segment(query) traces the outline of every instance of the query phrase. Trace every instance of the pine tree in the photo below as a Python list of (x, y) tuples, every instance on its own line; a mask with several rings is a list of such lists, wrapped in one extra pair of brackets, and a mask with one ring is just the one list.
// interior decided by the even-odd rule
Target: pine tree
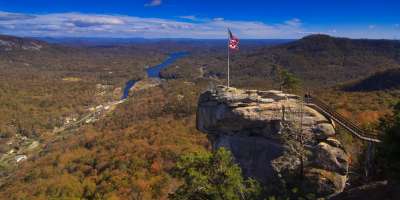
[(261, 190), (259, 185), (255, 180), (251, 179), (245, 180), (242, 176), (240, 167), (233, 161), (230, 151), (223, 148), (221, 148), (214, 153), (202, 152), (186, 155), (180, 158), (177, 164), (175, 174), (178, 177), (184, 179), (184, 184), (177, 189), (174, 194), (170, 194), (170, 199), (177, 200), (185, 200), (189, 199), (194, 200), (233, 200), (256, 199), (259, 195)]

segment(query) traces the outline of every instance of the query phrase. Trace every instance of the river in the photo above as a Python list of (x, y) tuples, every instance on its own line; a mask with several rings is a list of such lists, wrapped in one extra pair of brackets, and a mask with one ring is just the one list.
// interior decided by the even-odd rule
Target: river
[[(190, 54), (187, 52), (175, 52), (170, 54), (169, 54), (167, 58), (161, 63), (157, 65), (147, 68), (146, 71), (148, 78), (160, 78), (160, 71), (165, 68), (176, 62), (178, 60)], [(138, 80), (128, 80), (130, 81), (126, 82), (122, 97), (121, 96), (121, 100), (128, 98), (130, 89), (133, 87)]]

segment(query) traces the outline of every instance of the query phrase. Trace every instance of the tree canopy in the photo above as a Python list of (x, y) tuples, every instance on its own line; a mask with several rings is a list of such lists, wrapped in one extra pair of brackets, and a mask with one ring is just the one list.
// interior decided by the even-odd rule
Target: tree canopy
[(380, 128), (384, 133), (383, 137), (383, 141), (379, 149), (379, 158), (383, 159), (385, 171), (387, 176), (391, 179), (396, 181), (400, 181), (400, 156), (399, 158), (400, 152), (400, 101), (394, 107), (393, 115), (389, 115), (383, 118), (380, 123)]
[(261, 190), (259, 185), (254, 179), (244, 179), (242, 176), (240, 167), (233, 161), (230, 151), (229, 151), (221, 147), (219, 150), (213, 153), (207, 152), (198, 152), (182, 156), (177, 163), (175, 176), (184, 179), (184, 184), (179, 187), (174, 193), (170, 195), (170, 199), (177, 200), (191, 199), (194, 200), (229, 200), (256, 199)]

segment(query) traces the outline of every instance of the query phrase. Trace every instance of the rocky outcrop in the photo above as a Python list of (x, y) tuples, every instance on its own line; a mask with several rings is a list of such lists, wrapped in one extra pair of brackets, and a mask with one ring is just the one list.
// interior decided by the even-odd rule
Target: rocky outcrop
[(252, 177), (267, 185), (273, 186), (278, 192), (285, 188), (289, 188), (294, 185), (301, 185), (301, 189), (305, 192), (312, 192), (322, 197), (343, 191), (347, 179), (348, 167), (348, 156), (339, 141), (333, 138), (335, 134), (335, 130), (331, 122), (321, 114), (304, 104), (298, 96), (275, 91), (240, 90), (235, 88), (229, 88), (220, 86), (214, 91), (207, 91), (200, 96), (197, 115), (197, 128), (201, 131), (207, 133), (213, 145), (214, 149), (224, 147), (231, 151), (235, 159), (240, 165), (245, 176)]

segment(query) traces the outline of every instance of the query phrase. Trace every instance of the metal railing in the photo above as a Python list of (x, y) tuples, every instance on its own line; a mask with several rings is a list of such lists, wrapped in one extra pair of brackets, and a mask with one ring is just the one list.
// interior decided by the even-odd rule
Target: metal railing
[(378, 143), (381, 142), (378, 138), (378, 136), (374, 134), (370, 134), (368, 133), (357, 124), (351, 121), (335, 111), (335, 110), (317, 98), (310, 95), (305, 96), (305, 101), (308, 105), (308, 106), (313, 108), (323, 114), (327, 117), (332, 120), (345, 129), (358, 138), (362, 140)]

